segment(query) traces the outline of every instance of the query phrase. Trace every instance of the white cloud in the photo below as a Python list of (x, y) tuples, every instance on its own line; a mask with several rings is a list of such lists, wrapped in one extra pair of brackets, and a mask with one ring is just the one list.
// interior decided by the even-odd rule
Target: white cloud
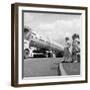
[(71, 37), (73, 33), (80, 33), (80, 31), (81, 21), (80, 16), (76, 15), (68, 15), (62, 14), (64, 15), (60, 14), (61, 15), (57, 14), (59, 15), (49, 14), (45, 15), (47, 14), (41, 14), (43, 15), (39, 14), (36, 14), (38, 15), (29, 13), (28, 14), (27, 13), (25, 17), (25, 21), (24, 25), (27, 25), (31, 27), (33, 31), (37, 31), (36, 32), (45, 36), (49, 38), (50, 39), (54, 40), (58, 42), (62, 42), (66, 36), (67, 36)]
[(50, 23), (41, 23), (39, 24), (37, 30), (38, 28), (38, 33), (39, 31), (43, 33), (45, 33), (43, 34), (50, 37), (48, 38), (51, 38), (55, 40), (60, 39), (61, 37), (61, 39), (66, 37), (67, 36), (71, 37), (70, 36), (73, 34), (71, 33), (77, 32), (80, 30), (76, 31), (78, 30), (74, 30), (78, 28), (78, 25), (80, 27), (78, 24), (78, 22), (73, 20), (69, 21), (61, 20), (57, 20), (57, 21)]

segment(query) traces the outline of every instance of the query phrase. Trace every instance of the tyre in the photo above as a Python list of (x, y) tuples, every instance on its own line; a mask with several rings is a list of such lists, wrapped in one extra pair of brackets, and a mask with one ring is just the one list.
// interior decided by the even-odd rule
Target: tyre
[(24, 52), (24, 59), (27, 59), (29, 56), (29, 49), (25, 49)]

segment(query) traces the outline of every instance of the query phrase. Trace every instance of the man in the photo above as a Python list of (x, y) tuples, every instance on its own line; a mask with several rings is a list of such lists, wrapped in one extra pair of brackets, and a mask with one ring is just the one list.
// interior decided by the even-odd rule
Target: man
[(70, 50), (71, 45), (70, 41), (68, 37), (65, 38), (65, 42), (64, 53), (64, 61), (62, 62), (67, 62), (65, 63), (70, 62), (72, 61), (71, 57), (71, 53)]
[(72, 36), (73, 41), (72, 44), (72, 58), (73, 62), (79, 62), (80, 60), (80, 46), (79, 35), (75, 34)]

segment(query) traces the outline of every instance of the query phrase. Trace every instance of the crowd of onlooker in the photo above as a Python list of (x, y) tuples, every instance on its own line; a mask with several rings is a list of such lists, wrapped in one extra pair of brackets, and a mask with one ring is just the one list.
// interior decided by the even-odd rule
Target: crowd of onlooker
[(72, 39), (72, 40), (71, 42), (69, 37), (65, 37), (65, 41), (64, 54), (64, 58), (63, 62), (80, 62), (80, 38), (78, 34), (73, 34)]

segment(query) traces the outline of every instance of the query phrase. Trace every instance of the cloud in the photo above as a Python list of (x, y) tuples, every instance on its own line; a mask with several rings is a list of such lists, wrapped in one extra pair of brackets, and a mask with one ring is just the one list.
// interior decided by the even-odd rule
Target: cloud
[(25, 19), (24, 25), (27, 25), (31, 27), (33, 31), (34, 31), (44, 36), (49, 38), (50, 40), (54, 40), (60, 43), (61, 42), (63, 42), (64, 38), (67, 36), (71, 37), (73, 33), (78, 33), (79, 35), (80, 31), (81, 27), (80, 28), (81, 24), (81, 21), (80, 16), (76, 15), (67, 15), (63, 14), (65, 15), (59, 14), (61, 15), (57, 14), (58, 15), (50, 14), (37, 14), (37, 15), (32, 13), (32, 14), (30, 13), (28, 14), (26, 14)]

